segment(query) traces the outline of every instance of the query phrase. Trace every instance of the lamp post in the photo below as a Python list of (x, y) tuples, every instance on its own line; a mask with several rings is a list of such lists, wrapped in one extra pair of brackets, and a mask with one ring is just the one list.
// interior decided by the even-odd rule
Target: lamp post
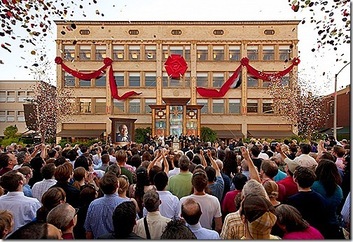
[(334, 97), (334, 118), (333, 125), (334, 137), (336, 141), (337, 139), (337, 78), (338, 76), (344, 68), (350, 64), (350, 62), (349, 62), (343, 66), (339, 71), (339, 72), (335, 74), (335, 78)]

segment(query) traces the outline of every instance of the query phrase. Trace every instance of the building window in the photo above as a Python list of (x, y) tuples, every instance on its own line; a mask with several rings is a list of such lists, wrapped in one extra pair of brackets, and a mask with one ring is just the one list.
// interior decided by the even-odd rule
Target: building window
[(228, 112), (231, 114), (240, 114), (240, 107), (241, 107), (240, 103), (240, 99), (229, 99), (229, 107)]
[(123, 87), (125, 86), (124, 81), (124, 73), (120, 72), (114, 72), (114, 76), (117, 87)]
[(34, 100), (32, 99), (36, 96), (35, 95), (34, 91), (27, 91), (27, 99), (29, 99)]
[(154, 45), (147, 45), (149, 46), (145, 46), (145, 60), (152, 60), (150, 61), (156, 60), (156, 46)]
[(0, 122), (6, 122), (6, 111), (0, 111)]
[(122, 45), (113, 45), (113, 59), (116, 60), (123, 60), (124, 58), (124, 46)]
[(145, 108), (144, 113), (149, 114), (153, 113), (152, 112), (152, 111), (149, 105), (153, 105), (156, 104), (156, 99), (145, 99)]
[(125, 113), (125, 107), (124, 103), (126, 102), (122, 101), (121, 101), (114, 99), (113, 102), (114, 107), (113, 108), (113, 113), (116, 114), (120, 114)]
[(102, 99), (99, 98), (95, 99), (95, 113), (98, 114), (105, 114), (106, 112), (106, 99)]
[(138, 99), (131, 99), (133, 100), (129, 100), (129, 113), (133, 113), (138, 114), (142, 113), (140, 111), (140, 101), (142, 100)]
[(146, 72), (145, 75), (145, 87), (156, 87), (156, 73), (152, 72)]
[(15, 102), (16, 100), (15, 91), (8, 91), (7, 94), (7, 102)]
[(102, 59), (106, 58), (106, 46), (104, 45), (96, 45), (96, 53), (95, 51), (96, 60), (104, 60)]
[(221, 87), (223, 85), (224, 81), (224, 73), (213, 73), (213, 79), (212, 86), (215, 87)]
[(7, 97), (6, 91), (0, 91), (0, 102), (6, 102), (6, 95)]
[(258, 53), (258, 46), (256, 45), (251, 45), (247, 46), (247, 56), (249, 60), (259, 60)]
[(66, 61), (70, 61), (74, 60), (75, 56), (75, 46), (73, 45), (65, 45), (64, 48), (63, 59), (68, 60)]
[(217, 99), (213, 100), (212, 110), (213, 114), (221, 114), (219, 113), (223, 114), (224, 112), (224, 100), (215, 100)]
[(17, 111), (17, 121), (20, 122), (24, 122), (25, 120), (24, 111)]
[(217, 60), (220, 61), (224, 60), (224, 46), (213, 46), (213, 60)]
[(79, 79), (79, 87), (91, 87), (91, 80), (87, 80)]
[(229, 60), (238, 61), (242, 58), (241, 57), (240, 46), (229, 46)]
[(91, 113), (91, 99), (80, 99), (80, 113)]
[(257, 78), (255, 78), (252, 76), (247, 76), (247, 86), (250, 87), (257, 87), (259, 86), (259, 82)]
[(273, 105), (273, 101), (271, 100), (263, 100), (262, 105), (263, 103), (262, 108), (262, 112), (265, 114), (273, 114), (274, 112), (272, 105)]
[(279, 59), (283, 61), (286, 61), (290, 60), (290, 55), (291, 51), (290, 46), (284, 46), (280, 45), (279, 48)]
[(247, 113), (258, 113), (258, 101), (253, 99), (249, 99), (248, 101), (247, 99)]
[(334, 115), (334, 101), (332, 100), (333, 101), (329, 101), (328, 106), (329, 111), (329, 115)]
[(184, 48), (185, 54), (184, 52), (184, 57), (186, 61), (190, 61), (191, 59), (191, 55), (190, 46), (185, 46)]
[(183, 46), (170, 46), (170, 55), (173, 54), (175, 54), (183, 56)]
[(106, 85), (106, 74), (102, 75), (104, 76), (97, 77), (97, 79), (95, 79), (95, 86), (98, 87), (105, 87)]
[(132, 45), (134, 46), (129, 46), (129, 60), (136, 61), (140, 60), (140, 46), (136, 45)]
[(79, 56), (80, 60), (90, 60), (91, 58), (91, 46), (89, 45), (80, 45), (79, 48)]
[(190, 87), (190, 79), (191, 73), (190, 72), (186, 72), (184, 75), (184, 87)]
[(163, 46), (163, 52), (162, 56), (163, 54), (162, 58), (163, 60), (167, 60), (167, 59), (169, 56), (169, 47), (167, 46)]
[(15, 120), (15, 111), (7, 111), (7, 122), (14, 122)]
[(17, 94), (18, 102), (25, 102), (26, 96), (26, 91), (18, 91)]
[(199, 61), (203, 61), (208, 60), (208, 46), (197, 46), (197, 60)]
[(269, 46), (265, 45), (264, 47), (263, 45), (263, 60), (267, 61), (271, 61), (274, 60), (274, 56), (275, 54), (274, 50), (274, 46)]
[(197, 99), (197, 104), (199, 105), (203, 105), (203, 107), (201, 109), (201, 113), (204, 114), (208, 113), (208, 100), (206, 99)]
[(208, 74), (206, 73), (197, 73), (197, 86), (200, 87), (208, 87)]
[(290, 84), (290, 77), (288, 73), (287, 75), (286, 75), (281, 78), (281, 82), (282, 86), (289, 86)]
[(168, 87), (169, 85), (169, 77), (167, 73), (165, 72), (163, 72), (162, 77), (162, 86), (164, 87)]
[(129, 86), (132, 87), (139, 87), (141, 86), (140, 81), (140, 73), (129, 73)]
[(75, 77), (70, 74), (66, 72), (65, 71), (64, 78), (64, 86), (67, 87), (74, 87), (75, 85)]

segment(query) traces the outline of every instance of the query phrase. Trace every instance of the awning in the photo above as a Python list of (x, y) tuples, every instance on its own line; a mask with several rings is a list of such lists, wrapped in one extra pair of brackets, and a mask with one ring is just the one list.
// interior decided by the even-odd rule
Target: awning
[[(346, 126), (347, 127), (337, 127), (337, 134), (350, 134), (350, 127)], [(333, 128), (328, 128), (319, 132), (321, 133), (325, 133), (329, 135), (333, 135), (334, 131), (333, 133)]]
[(294, 135), (296, 135), (291, 131), (271, 131), (265, 130), (267, 131), (253, 130), (248, 130), (248, 136), (256, 138), (274, 138), (272, 139), (281, 138), (288, 138)]
[(102, 135), (103, 132), (105, 132), (105, 130), (62, 130), (61, 132), (57, 133), (57, 136), (60, 137), (78, 137), (93, 138), (97, 138)]
[(242, 132), (239, 130), (215, 130), (215, 131), (217, 134), (218, 138), (242, 138), (244, 136)]

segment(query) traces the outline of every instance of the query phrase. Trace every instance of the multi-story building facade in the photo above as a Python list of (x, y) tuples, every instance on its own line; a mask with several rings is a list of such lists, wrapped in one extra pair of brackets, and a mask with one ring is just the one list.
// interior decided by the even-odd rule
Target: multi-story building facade
[[(165, 135), (185, 133), (198, 135), (202, 126), (210, 127), (217, 132), (219, 138), (261, 137), (278, 138), (288, 137), (296, 132), (295, 127), (272, 110), (272, 100), (268, 90), (269, 82), (251, 77), (244, 66), (241, 70), (241, 86), (230, 89), (222, 98), (204, 98), (196, 91), (196, 87), (220, 88), (239, 66), (242, 58), (247, 57), (254, 68), (265, 73), (273, 73), (281, 71), (291, 65), (291, 60), (298, 55), (298, 21), (145, 21), (132, 22), (118, 21), (77, 21), (73, 22), (57, 21), (57, 56), (62, 58), (64, 65), (80, 73), (91, 73), (101, 68), (104, 64), (104, 58), (109, 58), (113, 61), (110, 67), (106, 68), (98, 78), (83, 80), (70, 74), (57, 65), (57, 88), (69, 88), (78, 107), (78, 112), (71, 121), (61, 123), (58, 127), (58, 137), (71, 137), (96, 136), (103, 133), (107, 135), (113, 134), (117, 131), (114, 122), (132, 122), (134, 128), (142, 128), (151, 127), (154, 135), (161, 134)], [(170, 54), (182, 55), (188, 66), (185, 74), (179, 79), (169, 78), (164, 65)], [(132, 90), (141, 93), (122, 100), (112, 98), (110, 79), (108, 73), (109, 68), (112, 68), (119, 95)], [(296, 86), (297, 66), (292, 71), (282, 78), (282, 83), (289, 88)]]
[(34, 95), (34, 88), (37, 81), (31, 80), (18, 80), (14, 81), (6, 80), (0, 80), (0, 136), (3, 137), (4, 135), (4, 130), (9, 126), (16, 126), (18, 129), (18, 133), (22, 134), (28, 131), (25, 119), (24, 105), (23, 104), (27, 102), (27, 100), (33, 99)]

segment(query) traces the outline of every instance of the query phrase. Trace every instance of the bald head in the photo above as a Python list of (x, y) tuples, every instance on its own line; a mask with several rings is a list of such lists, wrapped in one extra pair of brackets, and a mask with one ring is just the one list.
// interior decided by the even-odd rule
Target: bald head
[(198, 223), (201, 215), (202, 213), (201, 208), (198, 202), (195, 200), (191, 198), (187, 198), (182, 204), (181, 209), (181, 214), (182, 216), (188, 224), (193, 225)]

